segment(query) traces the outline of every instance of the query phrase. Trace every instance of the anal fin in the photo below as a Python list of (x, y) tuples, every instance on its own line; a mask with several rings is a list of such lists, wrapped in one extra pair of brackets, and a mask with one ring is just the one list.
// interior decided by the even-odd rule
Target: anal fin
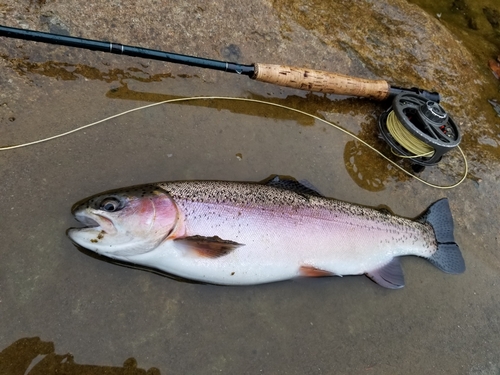
[(225, 240), (217, 236), (208, 237), (196, 235), (194, 236), (184, 237), (175, 239), (175, 242), (184, 245), (190, 250), (194, 251), (199, 256), (210, 258), (218, 258), (227, 255), (243, 244), (228, 240)]
[(404, 287), (404, 275), (401, 266), (399, 258), (393, 258), (389, 263), (382, 267), (378, 269), (367, 272), (366, 276), (381, 286), (391, 289), (398, 289)]
[(335, 274), (329, 271), (323, 270), (313, 266), (307, 265), (302, 265), (299, 270), (300, 274), (305, 277), (320, 277), (335, 276)]

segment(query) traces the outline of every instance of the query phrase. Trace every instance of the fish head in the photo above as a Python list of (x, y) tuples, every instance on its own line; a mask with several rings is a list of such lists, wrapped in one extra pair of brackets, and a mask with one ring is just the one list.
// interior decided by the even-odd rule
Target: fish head
[(145, 253), (154, 249), (176, 231), (178, 224), (183, 221), (179, 219), (179, 211), (172, 197), (164, 190), (155, 185), (145, 185), (137, 187), (112, 191), (93, 196), (77, 203), (72, 207), (72, 212), (76, 219), (86, 226), (79, 228), (70, 228), (66, 233), (73, 242), (87, 249), (112, 258), (119, 259)]

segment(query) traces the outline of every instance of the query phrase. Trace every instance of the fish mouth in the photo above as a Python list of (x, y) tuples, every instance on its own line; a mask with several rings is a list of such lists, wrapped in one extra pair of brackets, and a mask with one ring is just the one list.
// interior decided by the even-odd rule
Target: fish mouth
[(72, 227), (67, 230), (66, 234), (72, 242), (89, 249), (93, 251), (99, 252), (97, 245), (103, 240), (104, 236), (112, 236), (116, 234), (117, 230), (111, 220), (96, 213), (85, 211), (75, 212), (74, 218), (80, 223), (84, 225), (80, 227)]
[(116, 231), (115, 227), (112, 221), (108, 218), (101, 215), (95, 213), (91, 213), (85, 211), (81, 212), (75, 212), (75, 219), (79, 222), (85, 226), (78, 228), (71, 228), (71, 229), (83, 231), (103, 231), (107, 233), (112, 233)]
[(78, 215), (80, 216), (75, 216), (75, 219), (81, 223), (85, 225), (84, 229), (85, 228), (96, 228), (100, 227), (100, 224), (94, 219), (90, 217), (86, 216)]

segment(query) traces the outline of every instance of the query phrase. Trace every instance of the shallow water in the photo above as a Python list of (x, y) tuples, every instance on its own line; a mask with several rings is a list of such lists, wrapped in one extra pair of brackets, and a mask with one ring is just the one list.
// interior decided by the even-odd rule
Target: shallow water
[[(498, 227), (499, 210), (496, 124), (486, 100), (498, 88), (492, 80), (484, 96), (485, 129), (483, 146), (473, 142), (481, 132), (471, 131), (465, 138), (466, 151), (472, 162), (471, 175), (460, 187), (449, 191), (435, 190), (409, 178), (351, 138), (321, 122), (285, 110), (258, 104), (223, 100), (195, 101), (157, 106), (114, 119), (64, 138), (30, 147), (0, 153), (1, 232), (0, 265), (0, 370), (9, 365), (15, 374), (61, 372), (70, 374), (97, 373), (203, 374), (214, 373), (328, 374), (332, 373), (493, 374), (500, 370), (500, 304), (498, 293), (500, 266)], [(308, 180), (326, 196), (372, 206), (387, 205), (398, 215), (414, 217), (439, 197), (448, 196), (455, 220), (457, 241), (462, 248), (468, 271), (460, 276), (445, 275), (423, 259), (403, 258), (406, 287), (398, 291), (384, 289), (362, 276), (300, 280), (250, 287), (223, 287), (185, 283), (144, 271), (117, 266), (77, 250), (65, 235), (66, 229), (77, 224), (69, 212), (72, 204), (88, 195), (115, 188), (156, 181), (199, 179), (259, 181), (274, 173)], [(16, 144), (60, 133), (134, 107), (163, 100), (198, 95), (235, 96), (269, 101), (300, 109), (339, 124), (390, 155), (390, 151), (377, 139), (376, 120), (385, 104), (278, 88), (233, 75), (224, 75), (186, 67), (175, 67), (123, 57), (113, 57), (24, 42), (5, 41), (1, 51), (6, 77), (0, 84), (11, 97), (2, 99), (1, 144)], [(422, 178), (446, 185), (460, 177), (463, 165), (453, 154), (442, 165), (424, 170)], [(46, 2), (28, 2), (32, 13)], [(229, 25), (239, 20), (226, 9)], [(0, 7), (4, 15), (15, 14), (11, 8)], [(290, 17), (287, 26), (299, 29)], [(285, 44), (285, 37), (270, 35)]]

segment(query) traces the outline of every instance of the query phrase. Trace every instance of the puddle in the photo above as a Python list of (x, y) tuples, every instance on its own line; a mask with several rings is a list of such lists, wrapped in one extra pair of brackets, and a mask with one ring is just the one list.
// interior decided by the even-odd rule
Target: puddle
[[(31, 74), (35, 74), (60, 80), (75, 80), (83, 78), (90, 80), (100, 80), (108, 83), (115, 82), (121, 83), (125, 80), (137, 80), (143, 82), (158, 82), (166, 78), (174, 78), (171, 73), (150, 75), (146, 72), (137, 68), (130, 68), (126, 71), (119, 69), (110, 69), (106, 72), (100, 70), (94, 67), (88, 66), (81, 64), (72, 64), (53, 61), (49, 61), (41, 63), (37, 62), (31, 62), (26, 59), (9, 59), (8, 56), (2, 56), (19, 75), (24, 76)], [(185, 75), (181, 78), (187, 78)]]
[(53, 342), (45, 342), (36, 337), (30, 338), (23, 338), (18, 340), (0, 352), (0, 372), (13, 375), (20, 374), (26, 375), (47, 374), (76, 375), (93, 374), (98, 375), (102, 374), (113, 375), (160, 375), (161, 373), (158, 369), (152, 368), (145, 370), (137, 367), (137, 361), (133, 358), (129, 358), (125, 360), (122, 367), (112, 366), (108, 366), (88, 365), (76, 363), (73, 354), (56, 354)]

